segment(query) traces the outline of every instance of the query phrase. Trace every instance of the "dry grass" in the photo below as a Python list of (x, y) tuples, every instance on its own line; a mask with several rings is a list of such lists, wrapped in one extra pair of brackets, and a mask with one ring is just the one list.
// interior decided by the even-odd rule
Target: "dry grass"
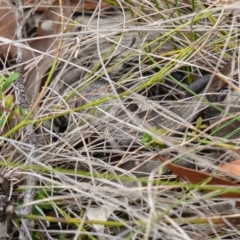
[[(235, 200), (221, 197), (219, 193), (230, 188), (220, 189), (215, 187), (212, 192), (201, 191), (207, 188), (207, 180), (195, 185), (184, 181), (177, 181), (176, 175), (167, 170), (165, 164), (161, 164), (156, 155), (160, 154), (170, 161), (178, 161), (216, 175), (219, 165), (232, 159), (238, 159), (238, 137), (227, 139), (221, 133), (213, 135), (210, 131), (196, 129), (196, 122), (190, 122), (177, 116), (168, 109), (173, 104), (179, 109), (187, 104), (186, 100), (178, 100), (184, 90), (179, 86), (191, 83), (199, 76), (207, 72), (219, 74), (219, 70), (230, 59), (237, 62), (238, 48), (238, 20), (237, 4), (223, 5), (209, 2), (204, 5), (202, 0), (191, 4), (182, 2), (174, 4), (170, 1), (109, 1), (114, 6), (107, 10), (97, 10), (76, 15), (71, 19), (63, 19), (69, 26), (68, 30), (58, 37), (64, 37), (57, 68), (52, 75), (50, 84), (44, 92), (41, 102), (34, 111), (33, 120), (21, 122), (4, 135), (1, 151), (1, 171), (13, 181), (12, 197), (16, 202), (18, 211), (22, 208), (20, 194), (24, 193), (26, 186), (24, 181), (28, 175), (34, 175), (39, 181), (36, 190), (35, 201), (27, 203), (34, 206), (33, 215), (21, 217), (34, 220), (34, 226), (31, 231), (32, 239), (182, 239), (239, 239), (238, 212)], [(139, 118), (138, 113), (144, 110), (150, 112), (154, 110), (161, 116), (168, 116), (170, 120), (183, 125), (187, 128), (176, 135), (177, 129), (168, 128), (160, 134), (145, 118)], [(35, 123), (38, 134), (38, 144), (36, 148), (24, 143), (26, 137), (22, 131), (23, 125)], [(33, 79), (26, 75), (29, 100), (33, 106), (38, 96), (33, 85), (40, 85), (40, 79), (49, 72), (42, 72)], [(52, 56), (52, 62), (45, 67), (43, 61), (38, 64), (39, 71), (49, 70), (57, 52), (49, 51), (31, 60), (25, 67), (38, 63), (39, 59)], [(234, 70), (227, 75), (220, 78), (234, 84), (238, 87), (238, 72)], [(141, 139), (145, 132), (162, 146), (150, 147)], [(132, 101), (139, 107), (133, 113), (128, 106)], [(184, 76), (180, 79), (174, 78), (176, 71)], [(199, 98), (195, 98), (187, 103), (199, 103)], [(20, 222), (16, 220), (13, 229), (18, 229)], [(238, 134), (238, 126), (236, 121), (234, 127)], [(17, 232), (11, 237), (17, 240)], [(236, 110), (235, 121), (239, 117)], [(220, 126), (224, 118), (219, 118)], [(34, 167), (28, 163), (34, 161)], [(227, 129), (225, 135), (230, 133)], [(137, 167), (138, 173), (134, 172)]]

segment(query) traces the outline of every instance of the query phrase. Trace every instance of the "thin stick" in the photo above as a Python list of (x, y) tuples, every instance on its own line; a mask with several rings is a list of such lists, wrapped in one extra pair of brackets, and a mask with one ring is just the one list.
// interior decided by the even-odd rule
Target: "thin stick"
[[(16, 82), (16, 102), (24, 112), (24, 118), (29, 114), (29, 105), (26, 99), (26, 91), (25, 84), (23, 76), (23, 63), (22, 50), (19, 46), (17, 49), (17, 56), (16, 61), (18, 65), (16, 71), (20, 73), (20, 76)], [(28, 175), (26, 181), (26, 190), (24, 193), (24, 197), (23, 202), (26, 203), (33, 201), (36, 193), (34, 188), (31, 187), (37, 184), (37, 180), (33, 175)], [(28, 230), (34, 226), (34, 222), (30, 220), (22, 220), (22, 224), (19, 231), (19, 239), (23, 240), (31, 239), (31, 232)], [(32, 152), (32, 148), (36, 149), (36, 135), (32, 125), (27, 125), (23, 130), (27, 136), (25, 140), (30, 146)], [(17, 32), (17, 36), (18, 40), (22, 41), (22, 24), (19, 23), (22, 19), (22, 1), (16, 1), (16, 8), (17, 8), (16, 12)], [(28, 206), (21, 209), (21, 214), (25, 215), (27, 214), (31, 214), (32, 210), (32, 206)], [(35, 156), (29, 157), (30, 161), (29, 164), (34, 164), (34, 160)]]

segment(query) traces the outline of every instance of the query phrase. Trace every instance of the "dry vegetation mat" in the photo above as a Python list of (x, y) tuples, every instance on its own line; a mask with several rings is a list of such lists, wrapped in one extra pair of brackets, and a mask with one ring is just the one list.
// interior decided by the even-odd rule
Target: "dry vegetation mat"
[(0, 148), (1, 154), (0, 169), (0, 239), (58, 239), (125, 240), (140, 239), (150, 240), (165, 239), (240, 239), (240, 214), (239, 210), (240, 196), (240, 118), (239, 45), (240, 5), (237, 1), (157, 0), (101, 0), (76, 0), (38, 1), (24, 0), (18, 1), (0, 0)]

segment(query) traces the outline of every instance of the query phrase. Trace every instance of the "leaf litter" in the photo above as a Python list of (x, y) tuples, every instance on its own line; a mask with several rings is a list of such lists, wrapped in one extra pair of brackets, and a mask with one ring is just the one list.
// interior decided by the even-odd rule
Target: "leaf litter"
[[(239, 194), (238, 167), (238, 140), (231, 131), (238, 131), (237, 106), (236, 102), (225, 102), (225, 112), (215, 114), (202, 128), (191, 122), (184, 132), (174, 132), (170, 129), (153, 130), (144, 119), (138, 120), (126, 105), (132, 102), (147, 109), (155, 108), (160, 110), (159, 101), (167, 113), (170, 104), (177, 104), (183, 92), (178, 83), (188, 84), (198, 75), (220, 71), (230, 57), (236, 61), (237, 38), (236, 34), (238, 13), (233, 2), (223, 1), (212, 4), (208, 1), (193, 5), (186, 1), (174, 5), (171, 1), (148, 2), (120, 1), (38, 1), (22, 1), (24, 9), (20, 9), (24, 15), (21, 24), (26, 25), (34, 22), (34, 26), (28, 26), (29, 32), (36, 32), (33, 36), (29, 37), (26, 30), (24, 42), (20, 43), (16, 41), (17, 28), (14, 1), (1, 1), (0, 47), (2, 74), (10, 74), (14, 70), (17, 47), (23, 47), (23, 62), (28, 102), (32, 105), (33, 123), (44, 138), (40, 139), (34, 166), (27, 165), (34, 152), (24, 142), (25, 136), (20, 127), (15, 130), (14, 134), (1, 139), (5, 141), (1, 149), (2, 162), (1, 173), (12, 180), (11, 200), (17, 204), (16, 215), (21, 207), (20, 200), (15, 196), (24, 191), (25, 185), (24, 179), (29, 173), (40, 179), (35, 192), (45, 191), (44, 197), (37, 196), (34, 212), (40, 224), (34, 225), (30, 233), (33, 238), (94, 239), (195, 239), (204, 238), (235, 239), (239, 237), (238, 228), (239, 220), (238, 203)], [(17, 239), (17, 227), (8, 220), (9, 231), (3, 226), (4, 231), (1, 237), (11, 236), (11, 239)], [(224, 76), (224, 81), (237, 85), (236, 71)], [(90, 92), (86, 88), (94, 83), (99, 84), (103, 78), (105, 85)], [(219, 134), (212, 135), (206, 129), (212, 129), (208, 124), (213, 124), (213, 132), (220, 127), (225, 129)], [(140, 140), (142, 134), (150, 134), (150, 144)], [(229, 134), (228, 139), (221, 135), (222, 132)], [(215, 174), (225, 171), (225, 177)], [(234, 119), (234, 129), (226, 127), (231, 125)], [(50, 218), (55, 219), (50, 225)], [(29, 216), (18, 216), (23, 219)], [(126, 145), (118, 145), (125, 141)]]

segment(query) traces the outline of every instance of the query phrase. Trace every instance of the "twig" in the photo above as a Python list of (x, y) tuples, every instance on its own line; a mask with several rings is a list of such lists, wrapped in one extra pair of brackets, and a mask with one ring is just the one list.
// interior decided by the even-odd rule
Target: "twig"
[[(16, 71), (20, 73), (20, 76), (16, 83), (16, 102), (21, 108), (24, 112), (24, 117), (28, 115), (29, 111), (29, 105), (26, 99), (26, 92), (24, 80), (23, 75), (23, 66), (22, 64), (23, 60), (22, 53), (22, 49), (18, 47), (17, 52), (17, 56), (16, 61), (18, 65)], [(28, 175), (26, 182), (26, 190), (24, 196), (23, 202), (28, 203), (34, 200), (35, 194), (35, 190), (31, 187), (36, 185), (37, 180), (33, 175)], [(19, 231), (19, 239), (23, 240), (27, 239), (31, 239), (31, 235), (29, 229), (33, 227), (33, 222), (29, 220), (22, 220), (22, 224)], [(16, 1), (16, 20), (18, 28), (17, 29), (17, 36), (18, 40), (22, 41), (22, 25), (19, 23), (22, 19), (22, 1)], [(26, 142), (30, 145), (31, 149), (36, 147), (36, 135), (32, 125), (25, 126), (26, 135), (27, 133)], [(21, 209), (20, 214), (24, 215), (32, 213), (32, 206), (28, 206)], [(34, 164), (33, 160), (35, 156), (31, 156), (29, 164)]]

